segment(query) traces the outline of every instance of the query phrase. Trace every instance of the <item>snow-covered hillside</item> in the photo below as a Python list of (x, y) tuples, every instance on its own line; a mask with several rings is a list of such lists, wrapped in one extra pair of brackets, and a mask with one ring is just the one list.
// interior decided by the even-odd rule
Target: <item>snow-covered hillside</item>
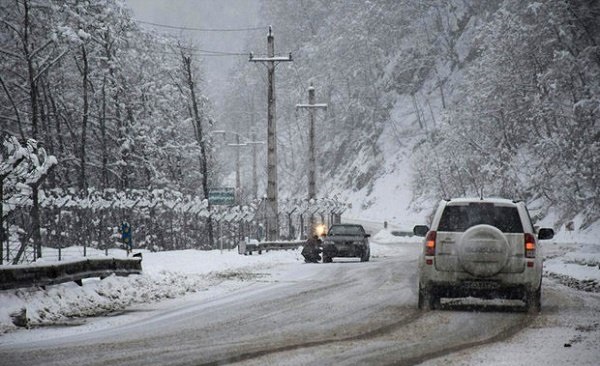
[[(581, 228), (586, 228), (600, 217), (598, 175), (593, 173), (600, 151), (597, 108), (600, 102), (599, 64), (594, 56), (598, 23), (593, 15), (597, 6), (587, 1), (568, 9), (563, 2), (552, 0), (530, 3), (515, 0), (435, 2), (423, 7), (420, 1), (380, 1), (376, 2), (312, 0), (300, 3), (293, 1), (264, 1), (262, 18), (274, 26), (278, 50), (293, 50), (295, 63), (278, 67), (278, 108), (282, 196), (304, 195), (306, 191), (306, 116), (290, 107), (305, 100), (308, 83), (314, 83), (318, 101), (330, 105), (326, 113), (317, 112), (319, 185), (319, 196), (339, 195), (352, 203), (352, 214), (380, 220), (395, 220), (404, 225), (407, 216), (425, 219), (439, 199), (467, 195), (500, 196), (534, 202), (542, 217), (552, 212), (556, 228), (582, 214)], [(238, 105), (260, 114), (265, 101), (262, 93), (254, 94), (251, 106), (247, 102), (247, 89), (232, 89), (229, 110)], [(240, 65), (235, 81), (261, 78), (262, 70)], [(255, 38), (247, 47), (258, 50), (264, 48), (264, 38)], [(261, 125), (231, 125), (235, 128), (262, 130)], [(236, 120), (235, 116), (224, 114), (224, 120)]]

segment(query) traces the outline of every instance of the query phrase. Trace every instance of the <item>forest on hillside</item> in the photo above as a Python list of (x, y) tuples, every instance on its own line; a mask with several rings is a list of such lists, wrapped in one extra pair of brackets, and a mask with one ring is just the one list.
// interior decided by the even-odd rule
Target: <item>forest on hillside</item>
[[(527, 200), (542, 217), (552, 208), (558, 210), (557, 223), (572, 219), (576, 214), (583, 214), (584, 226), (600, 218), (600, 3), (590, 0), (493, 1), (381, 0), (376, 1), (342, 0), (264, 0), (261, 15), (274, 27), (277, 53), (284, 55), (292, 51), (294, 63), (279, 65), (277, 71), (279, 138), (282, 145), (280, 163), (285, 173), (283, 187), (291, 194), (305, 194), (307, 164), (306, 153), (306, 113), (292, 108), (296, 103), (306, 103), (306, 90), (312, 82), (317, 90), (317, 102), (329, 104), (326, 112), (317, 111), (321, 194), (369, 190), (375, 181), (385, 176), (384, 162), (395, 150), (378, 143), (384, 134), (394, 133), (398, 140), (396, 149), (411, 145), (413, 208), (427, 206), (437, 199), (468, 195), (499, 196)], [(266, 102), (261, 94), (247, 92), (265, 72), (241, 62), (233, 83), (249, 87), (232, 90), (228, 102), (233, 110), (244, 109), (259, 114)], [(264, 39), (251, 39), (248, 48), (257, 51), (265, 50)], [(232, 128), (252, 128), (248, 120)], [(240, 120), (232, 115), (227, 120)]]

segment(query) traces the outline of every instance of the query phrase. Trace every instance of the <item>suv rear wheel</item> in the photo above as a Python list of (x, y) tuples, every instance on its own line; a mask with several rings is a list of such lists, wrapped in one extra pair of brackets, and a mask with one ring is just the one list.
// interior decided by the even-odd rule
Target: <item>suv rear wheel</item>
[(419, 285), (418, 298), (418, 309), (425, 310), (432, 310), (440, 308), (440, 297), (438, 296), (432, 291), (430, 289), (424, 288)]
[(528, 312), (533, 314), (538, 313), (541, 311), (541, 286), (536, 290), (531, 292), (527, 292), (525, 296), (525, 302), (526, 308)]

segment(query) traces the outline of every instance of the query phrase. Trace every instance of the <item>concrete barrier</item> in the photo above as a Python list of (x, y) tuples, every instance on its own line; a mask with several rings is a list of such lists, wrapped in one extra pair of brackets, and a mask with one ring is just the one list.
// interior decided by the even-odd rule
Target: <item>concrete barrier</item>
[(53, 285), (73, 281), (81, 285), (84, 278), (89, 278), (98, 277), (102, 279), (112, 275), (123, 276), (142, 273), (141, 258), (94, 258), (75, 261), (26, 265), (8, 266), (0, 269), (0, 290), (29, 287)]

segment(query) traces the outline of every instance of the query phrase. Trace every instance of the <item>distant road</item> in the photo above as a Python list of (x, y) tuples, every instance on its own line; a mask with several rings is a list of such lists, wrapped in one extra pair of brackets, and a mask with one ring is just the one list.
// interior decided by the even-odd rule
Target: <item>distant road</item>
[[(384, 228), (384, 221), (379, 221), (381, 222), (371, 220), (367, 220), (342, 217), (342, 223), (359, 224), (365, 228), (366, 232), (372, 235), (376, 234)], [(389, 222), (388, 223), (388, 230), (399, 229), (407, 229), (405, 228), (401, 228)]]

